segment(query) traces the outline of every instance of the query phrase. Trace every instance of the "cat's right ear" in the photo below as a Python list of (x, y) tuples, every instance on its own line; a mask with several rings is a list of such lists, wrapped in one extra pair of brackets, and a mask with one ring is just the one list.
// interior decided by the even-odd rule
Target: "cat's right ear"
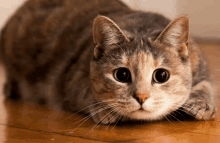
[(117, 24), (113, 22), (110, 18), (103, 16), (97, 16), (94, 21), (93, 24), (93, 38), (95, 46), (94, 51), (94, 58), (99, 58), (103, 53), (104, 52), (112, 48), (112, 45), (118, 44), (125, 41), (129, 41), (129, 40), (122, 31)]

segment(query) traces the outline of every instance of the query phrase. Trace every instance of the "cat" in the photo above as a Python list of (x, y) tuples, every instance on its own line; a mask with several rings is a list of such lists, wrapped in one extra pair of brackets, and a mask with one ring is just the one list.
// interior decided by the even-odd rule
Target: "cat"
[(21, 99), (33, 101), (53, 107), (73, 112), (80, 111), (90, 114), (95, 122), (103, 124), (110, 124), (115, 123), (119, 120), (144, 120), (149, 121), (162, 119), (178, 109), (188, 113), (198, 120), (209, 120), (214, 118), (216, 113), (216, 107), (215, 103), (216, 95), (213, 82), (209, 72), (209, 68), (207, 62), (200, 49), (189, 36), (189, 18), (186, 16), (181, 16), (171, 21), (163, 15), (156, 13), (132, 10), (122, 2), (118, 0), (28, 0), (23, 4), (7, 22), (1, 31), (1, 53), (6, 73), (7, 79), (4, 88), (5, 98)]

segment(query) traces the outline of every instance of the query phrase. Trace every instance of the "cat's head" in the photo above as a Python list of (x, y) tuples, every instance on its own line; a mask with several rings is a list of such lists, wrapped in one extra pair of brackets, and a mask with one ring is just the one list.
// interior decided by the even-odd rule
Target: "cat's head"
[(192, 75), (191, 74), (191, 66), (188, 54), (188, 48), (187, 46), (189, 30), (189, 19), (185, 16), (179, 17), (169, 24), (159, 35), (156, 39), (150, 41), (149, 37), (144, 38), (140, 38), (133, 36), (133, 38), (128, 38), (129, 31), (125, 31), (125, 29), (120, 29), (120, 27), (109, 18), (103, 16), (99, 16), (94, 20), (93, 33), (94, 43), (95, 43), (93, 59), (90, 66), (90, 76), (92, 85), (92, 89), (94, 97), (98, 102), (102, 102), (112, 107), (117, 112), (133, 119), (149, 120), (153, 120), (162, 118), (166, 115), (180, 107), (188, 98), (191, 88)]

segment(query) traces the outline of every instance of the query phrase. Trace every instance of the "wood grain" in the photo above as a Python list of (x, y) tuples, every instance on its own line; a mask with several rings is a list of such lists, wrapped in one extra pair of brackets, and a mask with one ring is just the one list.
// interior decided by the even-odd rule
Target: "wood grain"
[[(90, 119), (83, 122), (86, 115), (82, 115), (59, 111), (50, 110), (47, 106), (42, 106), (23, 101), (4, 100), (2, 89), (5, 79), (5, 75), (2, 66), (0, 66), (0, 104), (0, 142), (16, 143), (17, 142), (90, 142), (141, 142), (153, 142), (157, 143), (162, 142), (166, 143), (175, 142), (181, 143), (192, 142), (206, 143), (211, 142), (220, 142), (220, 114), (218, 114), (216, 119), (212, 121), (206, 121), (182, 120), (182, 121), (171, 119), (168, 121), (161, 121), (136, 123), (134, 122), (123, 123), (116, 125), (97, 125)], [(220, 85), (220, 44), (199, 44), (210, 63), (210, 69), (217, 84)], [(220, 93), (219, 87), (217, 92)]]

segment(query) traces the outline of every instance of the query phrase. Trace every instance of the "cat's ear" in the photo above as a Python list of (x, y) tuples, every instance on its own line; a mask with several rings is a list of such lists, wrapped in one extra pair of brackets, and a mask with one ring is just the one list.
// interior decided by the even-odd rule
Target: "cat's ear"
[(129, 40), (118, 26), (117, 24), (113, 22), (110, 18), (103, 16), (97, 16), (94, 21), (93, 24), (93, 38), (95, 46), (94, 51), (94, 56), (97, 57), (101, 54), (103, 54), (99, 52), (102, 52), (108, 49), (105, 48), (111, 48), (111, 44), (112, 45), (118, 44), (125, 41), (129, 41)]
[(153, 44), (161, 44), (166, 46), (164, 47), (172, 47), (176, 49), (177, 49), (183, 53), (180, 54), (188, 55), (188, 51), (187, 47), (189, 35), (189, 18), (186, 16), (180, 16), (170, 23), (161, 33), (156, 39)]

